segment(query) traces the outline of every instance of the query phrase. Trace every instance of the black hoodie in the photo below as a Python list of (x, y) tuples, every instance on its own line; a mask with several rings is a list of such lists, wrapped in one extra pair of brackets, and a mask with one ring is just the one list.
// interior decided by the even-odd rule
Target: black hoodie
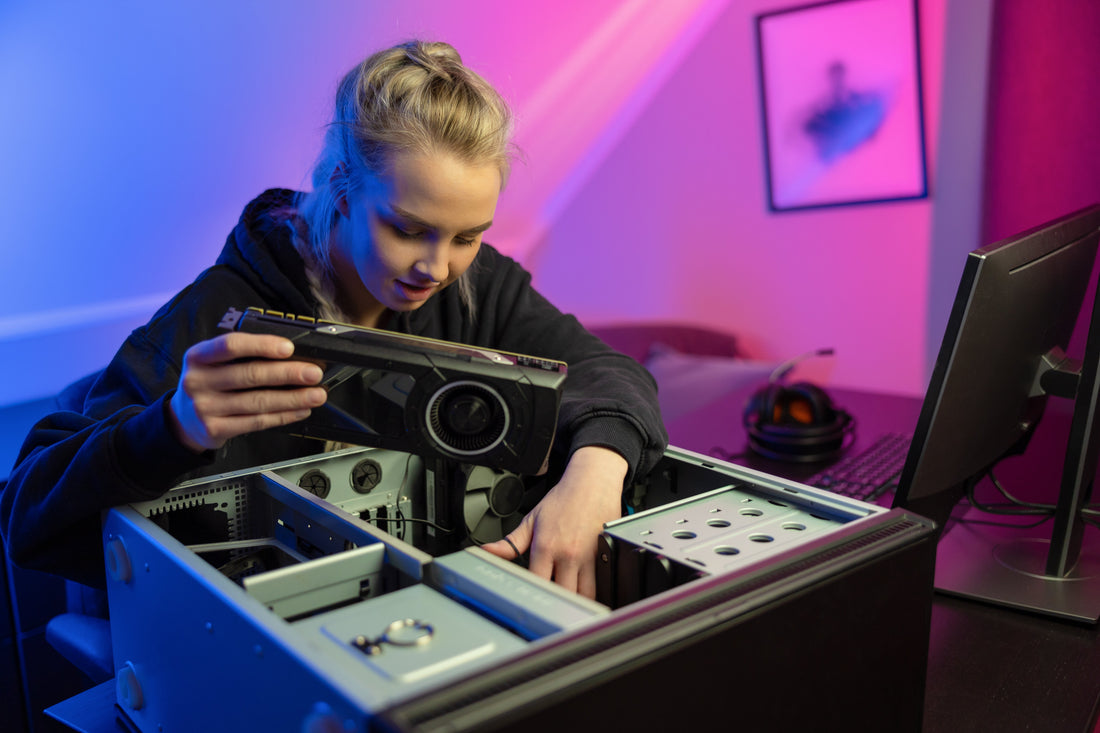
[[(193, 344), (219, 335), (218, 321), (228, 309), (254, 306), (316, 317), (318, 305), (309, 292), (303, 262), (293, 246), (284, 217), (294, 207), (295, 192), (273, 188), (248, 204), (215, 264), (161, 308), (147, 324), (135, 330), (76, 405), (60, 400), (64, 409), (39, 420), (26, 439), (0, 501), (0, 525), (9, 556), (16, 565), (55, 573), (91, 585), (104, 585), (99, 514), (111, 506), (154, 498), (185, 479), (268, 464), (318, 452), (324, 444), (273, 430), (232, 438), (220, 450), (196, 454), (180, 444), (171, 431), (166, 409), (179, 380), (184, 352)], [(415, 311), (391, 314), (385, 326), (389, 330), (565, 361), (568, 367), (554, 450), (562, 460), (579, 447), (595, 444), (612, 448), (628, 459), (632, 475), (643, 475), (657, 463), (667, 443), (652, 377), (634, 360), (610, 349), (569, 315), (563, 314), (532, 288), (529, 273), (511, 259), (483, 243), (470, 269), (476, 306), (474, 319), (470, 319), (455, 287), (439, 292)]]

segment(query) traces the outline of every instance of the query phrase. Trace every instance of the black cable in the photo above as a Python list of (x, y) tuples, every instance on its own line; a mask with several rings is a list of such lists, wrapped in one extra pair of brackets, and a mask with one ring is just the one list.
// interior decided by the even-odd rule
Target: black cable
[(1056, 510), (1056, 506), (1052, 504), (1038, 503), (1028, 502), (1017, 498), (1008, 492), (996, 477), (992, 467), (987, 474), (991, 482), (998, 492), (1013, 504), (1025, 507), (1044, 510), (1052, 512)]
[[(403, 525), (407, 523), (416, 523), (423, 524), (446, 534), (450, 534), (455, 532), (456, 528), (447, 528), (426, 519), (422, 519), (413, 517), (405, 517), (401, 507), (401, 497), (407, 486), (413, 454), (409, 453), (407, 457), (403, 475), (400, 486), (397, 492), (396, 510), (397, 514), (394, 519), (386, 518), (387, 523), (399, 523)], [(404, 540), (404, 525), (401, 533), (403, 534), (397, 538)]]
[(991, 522), (980, 520), (967, 520), (973, 523), (990, 524), (997, 526), (1020, 526), (1025, 528), (1039, 525), (1053, 517), (1056, 508), (1052, 505), (1025, 502), (1015, 497), (1006, 490), (996, 477), (994, 471), (996, 464), (985, 473), (995, 489), (1006, 499), (1008, 503), (987, 503), (977, 499), (976, 490), (980, 481), (975, 481), (969, 484), (967, 488), (966, 497), (972, 506), (983, 512), (994, 515), (1009, 516), (1034, 516), (1038, 515), (1044, 518), (1032, 525), (1017, 525)]
[[(1024, 524), (975, 519), (967, 517), (951, 519), (956, 522), (1001, 527), (1027, 529), (1039, 526), (1053, 518), (1057, 509), (1057, 505), (1024, 501), (1013, 495), (1000, 483), (994, 472), (995, 465), (986, 474), (994, 488), (1006, 499), (1008, 503), (984, 503), (976, 499), (975, 493), (978, 482), (975, 482), (968, 487), (967, 498), (971, 505), (985, 513), (1003, 516), (1039, 516), (1036, 521)], [(1090, 504), (1081, 508), (1079, 512), (1082, 522), (1100, 529), (1100, 504)]]
[(455, 528), (446, 528), (429, 520), (425, 519), (410, 517), (404, 517), (399, 511), (400, 519), (392, 520), (409, 523), (418, 523), (426, 525), (444, 533), (450, 534), (454, 532)]
[[(1023, 523), (977, 519), (969, 516), (963, 517), (951, 517), (950, 521), (962, 524), (969, 524), (1009, 528), (1028, 529), (1037, 527), (1051, 520), (1054, 515), (1044, 515), (1032, 523)], [(1012, 513), (999, 513), (1005, 516), (1012, 516)], [(989, 512), (992, 514), (999, 514), (996, 512)]]

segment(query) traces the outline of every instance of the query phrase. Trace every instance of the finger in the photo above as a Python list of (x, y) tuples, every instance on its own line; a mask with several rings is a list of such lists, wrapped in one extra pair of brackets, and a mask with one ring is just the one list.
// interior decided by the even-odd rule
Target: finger
[(578, 593), (590, 599), (595, 599), (597, 587), (596, 584), (596, 574), (595, 557), (592, 562), (581, 566), (578, 577), (577, 590)]
[[(507, 537), (518, 552), (522, 554), (530, 552), (530, 558), (527, 566), (528, 570), (548, 580), (552, 577), (553, 563), (543, 561), (536, 564), (536, 540), (534, 532), (537, 508), (523, 517), (519, 525)], [(506, 548), (507, 543), (503, 543)]]
[(230, 438), (240, 435), (278, 427), (302, 420), (309, 416), (311, 410), (304, 409), (279, 412), (270, 412), (250, 415), (213, 418), (209, 420), (207, 433), (211, 446), (219, 445)]
[[(310, 415), (310, 406), (296, 405), (289, 409), (276, 409), (241, 415), (231, 413), (240, 407), (233, 402), (240, 396), (205, 392), (192, 399), (186, 396), (183, 390), (177, 390), (170, 400), (171, 426), (177, 438), (185, 445), (196, 452), (219, 448), (227, 440), (241, 434), (281, 426), (304, 419)], [(310, 390), (295, 390), (299, 393), (312, 393), (305, 398), (310, 402), (323, 403), (326, 395), (323, 389), (314, 388)], [(282, 401), (290, 396), (290, 392), (282, 391), (275, 396)]]
[(514, 530), (506, 535), (507, 542), (503, 544), (510, 545), (509, 549), (513, 549), (519, 554), (525, 553), (530, 549), (533, 538), (534, 520), (534, 513), (527, 513)]
[(568, 590), (576, 592), (579, 586), (579, 574), (580, 568), (575, 562), (559, 559), (553, 564), (552, 579), (555, 583), (563, 587)]
[(181, 385), (188, 394), (197, 395), (204, 391), (233, 392), (245, 389), (308, 386), (319, 384), (323, 377), (321, 368), (308, 362), (290, 361), (273, 361), (260, 359), (243, 362), (202, 364), (192, 360), (185, 361)]
[(255, 334), (232, 332), (199, 343), (188, 349), (187, 356), (203, 364), (223, 363), (239, 359), (250, 358), (285, 359), (293, 354), (294, 344), (287, 338), (266, 334)]
[(494, 555), (508, 561), (513, 561), (519, 558), (523, 554), (512, 544), (506, 539), (482, 544), (481, 548)]
[(255, 360), (230, 364), (211, 370), (208, 384), (210, 388), (226, 391), (267, 387), (296, 386), (309, 386), (319, 384), (323, 377), (323, 370), (315, 364), (297, 361), (282, 361)]
[(555, 570), (554, 559), (551, 554), (540, 549), (538, 543), (533, 543), (531, 547), (530, 557), (528, 565), (528, 569), (538, 576), (550, 580), (554, 580)]
[(296, 419), (302, 419), (308, 415), (308, 410), (321, 406), (327, 400), (327, 394), (322, 387), (288, 390), (282, 389), (252, 389), (241, 391), (215, 392), (202, 392), (193, 397), (196, 413), (212, 418), (237, 416), (274, 415), (290, 412), (297, 413), (305, 409), (307, 414)]

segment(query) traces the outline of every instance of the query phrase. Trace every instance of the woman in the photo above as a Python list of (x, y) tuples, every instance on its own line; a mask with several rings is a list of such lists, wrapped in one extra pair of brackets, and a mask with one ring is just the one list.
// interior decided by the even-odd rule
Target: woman
[(509, 171), (511, 118), (505, 102), (445, 44), (412, 42), (370, 56), (343, 79), (309, 194), (270, 189), (248, 205), (216, 262), (129, 337), (79, 406), (44, 418), (29, 434), (0, 503), (0, 517), (10, 557), (18, 564), (48, 570), (90, 584), (103, 584), (98, 515), (106, 507), (155, 497), (183, 480), (316, 453), (319, 443), (270, 430), (303, 419), (326, 399), (318, 366), (293, 359), (293, 343), (277, 336), (218, 332), (217, 322), (228, 308), (254, 306), (566, 361), (569, 365), (555, 445), (565, 461), (560, 479), (508, 538), (484, 547), (507, 560), (530, 550), (529, 569), (585, 596), (595, 595), (595, 546), (602, 524), (619, 516), (623, 483), (653, 467), (667, 443), (652, 379), (635, 361), (612, 351), (532, 289), (528, 272), (483, 242)]

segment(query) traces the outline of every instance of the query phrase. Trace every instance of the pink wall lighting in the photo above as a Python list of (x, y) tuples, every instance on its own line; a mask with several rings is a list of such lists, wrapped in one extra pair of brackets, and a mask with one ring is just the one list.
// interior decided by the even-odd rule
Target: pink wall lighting
[[(791, 5), (782, 1), (728, 4), (588, 182), (581, 187), (530, 258), (538, 288), (589, 323), (652, 318), (703, 323), (735, 332), (754, 357), (777, 362), (818, 347), (834, 347), (835, 357), (805, 364), (803, 375), (836, 384), (911, 394), (923, 394), (925, 383), (925, 334), (932, 199), (775, 213), (767, 210), (754, 33), (754, 15)], [(944, 0), (921, 2), (922, 57), (933, 60), (924, 66), (925, 125), (935, 129), (940, 79), (938, 60), (942, 53)], [(929, 160), (935, 159), (935, 131), (927, 136)]]
[[(368, 51), (412, 37), (445, 38), (509, 98), (518, 115), (517, 139), (527, 154), (502, 198), (492, 239), (530, 266), (545, 294), (586, 321), (651, 318), (696, 321), (730, 329), (759, 358), (781, 360), (811, 348), (834, 346), (837, 357), (819, 365), (833, 382), (913, 392), (922, 390), (930, 203), (921, 201), (779, 215), (767, 213), (753, 23), (755, 15), (791, 6), (787, 0), (597, 0), (573, 3), (502, 0), (371, 2), (337, 0), (321, 5), (271, 3), (261, 15), (239, 3), (129, 5), (73, 6), (61, 15), (33, 4), (6, 5), (0, 25), (0, 93), (14, 112), (1, 119), (0, 154), (6, 166), (0, 194), (12, 213), (0, 222), (0, 270), (17, 275), (0, 295), (0, 360), (22, 359), (59, 368), (29, 370), (27, 379), (6, 381), (0, 390), (0, 405), (48, 394), (103, 363), (123, 337), (161, 302), (212, 262), (245, 202), (268, 186), (304, 187), (338, 77)], [(920, 1), (929, 164), (933, 164), (945, 0)]]

